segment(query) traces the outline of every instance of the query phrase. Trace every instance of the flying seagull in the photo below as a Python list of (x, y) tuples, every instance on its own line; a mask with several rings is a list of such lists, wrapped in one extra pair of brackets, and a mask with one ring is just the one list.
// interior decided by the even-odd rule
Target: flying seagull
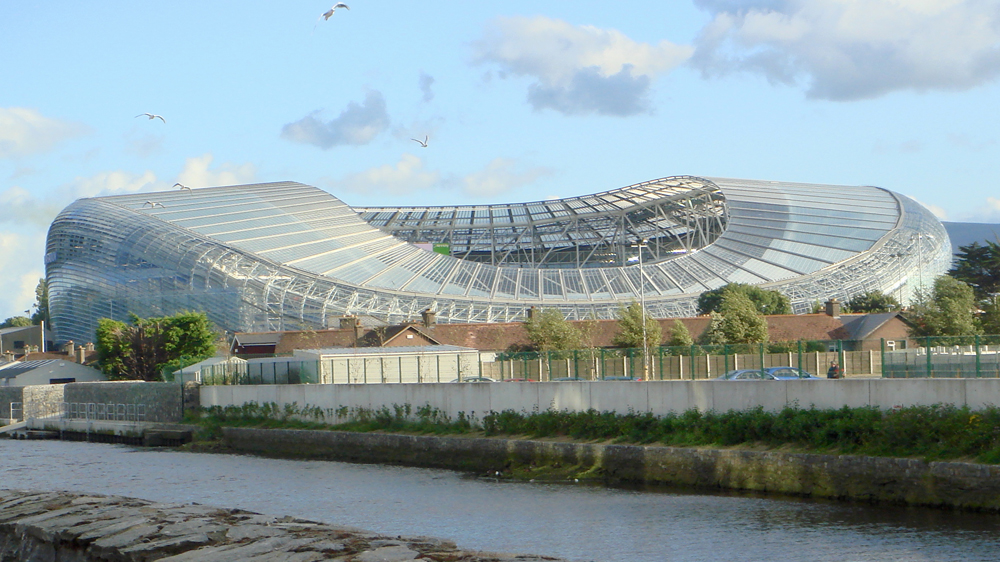
[(164, 122), (165, 124), (165, 120), (162, 116), (150, 113), (143, 113), (134, 117), (138, 118), (142, 116), (147, 116), (149, 120), (152, 120), (157, 118)]
[(180, 190), (186, 190), (191, 191), (191, 188), (187, 186), (180, 183), (176, 183), (171, 187), (179, 187)]
[(336, 4), (329, 10), (323, 13), (320, 17), (327, 20), (334, 15), (335, 11), (339, 8), (343, 8), (348, 10), (350, 9), (348, 5), (342, 2)]
[(161, 209), (166, 207), (161, 203), (160, 202), (146, 201), (142, 206), (144, 209), (146, 205), (148, 205), (152, 208), (156, 208), (158, 205)]
[(428, 145), (429, 136), (425, 135), (425, 138), (422, 142), (418, 139), (410, 139), (420, 144), (422, 148), (426, 148)]

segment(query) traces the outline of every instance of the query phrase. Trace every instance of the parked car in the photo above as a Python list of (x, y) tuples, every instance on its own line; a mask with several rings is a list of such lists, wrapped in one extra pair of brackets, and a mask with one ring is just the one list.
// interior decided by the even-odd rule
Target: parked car
[(584, 379), (577, 377), (561, 377), (559, 378), (554, 378), (549, 382), (573, 382), (584, 381)]
[(819, 377), (795, 367), (785, 366), (781, 366), (777, 367), (769, 367), (764, 369), (765, 372), (773, 376), (777, 380), (821, 380)]
[(531, 379), (527, 378), (511, 378), (509, 379), (502, 379), (501, 383), (502, 382), (536, 382)]
[(450, 382), (454, 383), (490, 383), (497, 382), (493, 379), (488, 377), (482, 376), (472, 376), (470, 377), (466, 377), (459, 379), (455, 379)]
[(608, 381), (642, 381), (642, 379), (640, 378), (628, 376), (608, 376), (599, 380)]
[(717, 380), (776, 380), (774, 376), (760, 369), (739, 369), (728, 372), (715, 379)]

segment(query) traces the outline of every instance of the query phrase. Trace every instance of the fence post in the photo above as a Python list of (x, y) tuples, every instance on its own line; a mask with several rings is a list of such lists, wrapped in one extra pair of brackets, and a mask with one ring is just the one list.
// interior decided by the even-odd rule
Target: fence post
[(696, 366), (695, 357), (695, 346), (696, 345), (692, 344), (690, 350), (690, 363), (689, 367), (690, 375), (690, 379), (694, 381), (695, 373), (695, 364)]
[(604, 348), (600, 348), (600, 380), (603, 380), (605, 375), (606, 365), (605, 352)]
[(976, 378), (980, 377), (981, 360), (980, 343), (980, 336), (976, 334), (974, 340), (975, 344), (976, 362)]
[(663, 381), (663, 347), (659, 345), (657, 355), (659, 366), (659, 380)]
[(765, 350), (765, 344), (762, 342), (758, 344), (759, 346), (759, 354), (761, 369), (762, 371), (765, 367), (765, 356), (764, 352)]
[(802, 343), (801, 339), (797, 341), (797, 366), (800, 371), (802, 370), (803, 352)]
[(838, 362), (841, 367), (841, 376), (846, 377), (847, 373), (846, 366), (846, 359), (843, 347), (843, 340), (837, 340), (837, 352)]
[(730, 371), (729, 364), (729, 348), (728, 344), (723, 344), (724, 368), (724, 373)]
[(881, 367), (880, 369), (882, 378), (886, 378), (886, 362), (885, 358), (886, 351), (885, 338), (880, 338), (880, 357)]
[(933, 378), (933, 367), (931, 351), (931, 337), (927, 336), (925, 339), (926, 359), (926, 376), (929, 378)]

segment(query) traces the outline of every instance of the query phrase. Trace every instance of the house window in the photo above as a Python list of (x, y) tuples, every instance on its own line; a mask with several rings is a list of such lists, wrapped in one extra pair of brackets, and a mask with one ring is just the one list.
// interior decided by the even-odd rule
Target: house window
[(896, 343), (897, 342), (889, 340), (891, 341), (886, 341), (886, 348), (891, 351), (895, 351)]
[(49, 380), (49, 384), (61, 384), (72, 383), (76, 382), (76, 378), (54, 378)]
[(14, 343), (14, 348), (24, 348), (25, 346), (25, 341), (21, 340), (15, 340)]

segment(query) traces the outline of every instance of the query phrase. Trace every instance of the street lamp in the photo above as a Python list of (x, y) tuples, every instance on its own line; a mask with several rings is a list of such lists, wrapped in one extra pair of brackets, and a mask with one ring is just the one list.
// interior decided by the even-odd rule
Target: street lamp
[(643, 266), (643, 256), (642, 258), (643, 249), (648, 247), (646, 239), (641, 239), (637, 244), (632, 245), (638, 249), (638, 261), (640, 273), (639, 293), (640, 297), (641, 317), (643, 340), (644, 380), (649, 380), (649, 365), (648, 342), (646, 322), (645, 293), (645, 282)]

